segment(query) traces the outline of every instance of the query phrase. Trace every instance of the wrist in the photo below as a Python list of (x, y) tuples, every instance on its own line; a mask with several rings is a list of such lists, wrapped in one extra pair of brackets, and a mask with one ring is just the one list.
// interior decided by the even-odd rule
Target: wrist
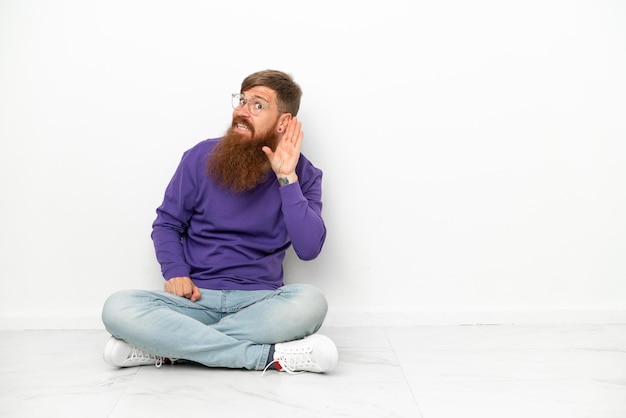
[(281, 187), (290, 184), (294, 183), (298, 181), (298, 177), (297, 174), (293, 173), (291, 174), (277, 174), (277, 178)]

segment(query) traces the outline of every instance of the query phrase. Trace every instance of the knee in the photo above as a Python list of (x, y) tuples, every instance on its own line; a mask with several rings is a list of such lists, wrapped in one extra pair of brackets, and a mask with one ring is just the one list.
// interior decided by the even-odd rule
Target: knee
[(128, 321), (128, 308), (134, 304), (135, 295), (136, 291), (130, 290), (124, 290), (111, 294), (106, 300), (102, 309), (101, 319), (105, 327), (111, 334), (116, 335), (118, 330), (122, 327), (124, 323)]
[(294, 285), (285, 286), (291, 288), (287, 291), (295, 293), (294, 301), (294, 305), (303, 317), (307, 317), (310, 322), (316, 324), (316, 328), (319, 328), (325, 319), (328, 309), (328, 303), (326, 297), (320, 289), (312, 285), (304, 284), (294, 284)]
[(326, 297), (322, 291), (318, 288), (314, 286), (310, 285), (305, 285), (307, 288), (307, 294), (310, 300), (312, 310), (317, 312), (324, 317), (326, 316), (328, 309), (328, 303)]

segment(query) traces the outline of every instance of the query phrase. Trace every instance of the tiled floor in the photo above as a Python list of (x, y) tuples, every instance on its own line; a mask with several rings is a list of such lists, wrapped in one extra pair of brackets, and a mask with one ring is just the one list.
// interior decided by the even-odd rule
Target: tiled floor
[(564, 325), (560, 326), (454, 326), (422, 327), (323, 328), (321, 332), (336, 340), (340, 353), (340, 365), (332, 372), (324, 375), (307, 373), (295, 376), (277, 372), (262, 373), (253, 371), (212, 369), (186, 364), (114, 369), (102, 361), (102, 349), (109, 335), (103, 330), (45, 331), (0, 331), (0, 417), (7, 417), (253, 417), (324, 417), (525, 418), (626, 418), (626, 325)]

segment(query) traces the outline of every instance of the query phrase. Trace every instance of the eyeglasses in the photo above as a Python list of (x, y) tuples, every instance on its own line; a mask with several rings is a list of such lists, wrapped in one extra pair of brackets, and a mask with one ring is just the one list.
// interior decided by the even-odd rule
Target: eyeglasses
[(270, 103), (258, 97), (254, 96), (249, 100), (245, 98), (244, 94), (236, 93), (232, 93), (232, 105), (234, 109), (237, 109), (247, 105), (247, 108), (250, 114), (257, 115), (261, 113), (263, 109), (271, 107)]

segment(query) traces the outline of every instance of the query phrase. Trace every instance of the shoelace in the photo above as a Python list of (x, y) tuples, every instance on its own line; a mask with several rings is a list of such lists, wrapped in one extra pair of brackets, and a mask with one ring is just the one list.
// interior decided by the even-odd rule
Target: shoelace
[(278, 360), (283, 369), (289, 373), (302, 373), (302, 371), (296, 372), (297, 369), (306, 366), (315, 365), (311, 359), (310, 352), (306, 351), (301, 352), (297, 351), (297, 352), (290, 353), (285, 356), (281, 356)]
[(266, 372), (273, 364), (278, 363), (278, 360), (274, 360), (266, 365), (266, 366), (263, 370), (260, 376), (261, 379), (265, 374)]
[(311, 360), (310, 351), (308, 350), (299, 349), (299, 350), (291, 352), (287, 354), (280, 355), (279, 358), (272, 361), (265, 367), (260, 377), (262, 377), (269, 368), (274, 364), (279, 364), (283, 370), (289, 374), (300, 374), (306, 372), (303, 370), (296, 370), (300, 367), (314, 365), (316, 364)]
[(164, 358), (159, 356), (154, 355), (144, 351), (136, 347), (133, 347), (131, 354), (129, 358), (132, 362), (133, 360), (142, 361), (147, 360), (155, 362), (155, 365), (158, 369), (162, 366)]

